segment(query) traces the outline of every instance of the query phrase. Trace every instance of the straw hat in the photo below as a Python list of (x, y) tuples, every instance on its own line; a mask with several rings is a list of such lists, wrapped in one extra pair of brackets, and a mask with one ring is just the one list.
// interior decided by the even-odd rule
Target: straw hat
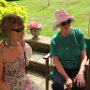
[(73, 22), (74, 18), (74, 17), (70, 15), (63, 9), (59, 9), (55, 11), (55, 22), (53, 28), (54, 30), (58, 28), (58, 26), (57, 25), (63, 22), (68, 20), (72, 20)]

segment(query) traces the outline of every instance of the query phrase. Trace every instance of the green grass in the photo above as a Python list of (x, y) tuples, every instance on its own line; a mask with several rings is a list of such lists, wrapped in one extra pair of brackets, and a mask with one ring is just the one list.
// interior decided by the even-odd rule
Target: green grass
[[(21, 0), (19, 1), (14, 1), (16, 2), (20, 5), (25, 6), (27, 10), (28, 14), (27, 24), (32, 21), (36, 21), (42, 24), (42, 26), (41, 35), (46, 36), (51, 36), (57, 31), (53, 31), (52, 28), (52, 27), (54, 23), (54, 12), (56, 9), (63, 8), (67, 10), (70, 14), (74, 16), (76, 20), (75, 21), (72, 25), (74, 27), (78, 27), (76, 28), (82, 29), (83, 33), (84, 32), (86, 38), (88, 34), (87, 32), (88, 30), (88, 25), (90, 17), (90, 0), (50, 0), (50, 6), (48, 6), (48, 2), (47, 1), (49, 0), (34, 0), (36, 1), (32, 0)], [(26, 27), (27, 32), (30, 33), (28, 29)]]

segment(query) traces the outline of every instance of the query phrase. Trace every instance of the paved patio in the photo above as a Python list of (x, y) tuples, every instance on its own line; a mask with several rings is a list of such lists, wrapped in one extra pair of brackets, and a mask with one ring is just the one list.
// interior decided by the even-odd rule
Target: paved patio
[[(33, 72), (28, 72), (27, 76), (28, 75), (29, 76), (31, 80), (35, 82), (35, 84), (37, 84), (40, 88), (42, 90), (46, 90), (45, 87), (45, 77), (43, 77), (43, 76)], [(53, 90), (51, 88), (52, 81), (51, 80), (49, 86), (50, 84), (49, 89), (49, 90)]]

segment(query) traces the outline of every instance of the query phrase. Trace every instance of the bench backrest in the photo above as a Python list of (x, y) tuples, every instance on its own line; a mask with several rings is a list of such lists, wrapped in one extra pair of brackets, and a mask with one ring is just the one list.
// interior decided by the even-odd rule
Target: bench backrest
[(87, 53), (87, 57), (90, 58), (90, 39), (86, 38), (88, 39), (85, 39), (85, 40), (87, 47), (86, 51)]
[[(87, 74), (86, 72), (87, 76), (86, 74), (87, 79), (86, 82), (86, 86), (85, 90), (90, 90), (90, 62), (89, 60), (89, 65), (87, 69)], [(90, 60), (90, 39), (85, 39), (86, 45), (87, 45), (87, 49), (86, 50), (88, 59)]]

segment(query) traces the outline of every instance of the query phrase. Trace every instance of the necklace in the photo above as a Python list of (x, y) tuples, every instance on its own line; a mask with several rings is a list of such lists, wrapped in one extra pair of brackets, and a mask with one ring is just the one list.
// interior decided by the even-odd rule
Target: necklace
[(67, 48), (66, 46), (66, 50), (69, 50), (68, 46)]
[(4, 40), (4, 44), (10, 48), (17, 48), (17, 46), (13, 45), (9, 44), (11, 43), (9, 42), (5, 39)]

